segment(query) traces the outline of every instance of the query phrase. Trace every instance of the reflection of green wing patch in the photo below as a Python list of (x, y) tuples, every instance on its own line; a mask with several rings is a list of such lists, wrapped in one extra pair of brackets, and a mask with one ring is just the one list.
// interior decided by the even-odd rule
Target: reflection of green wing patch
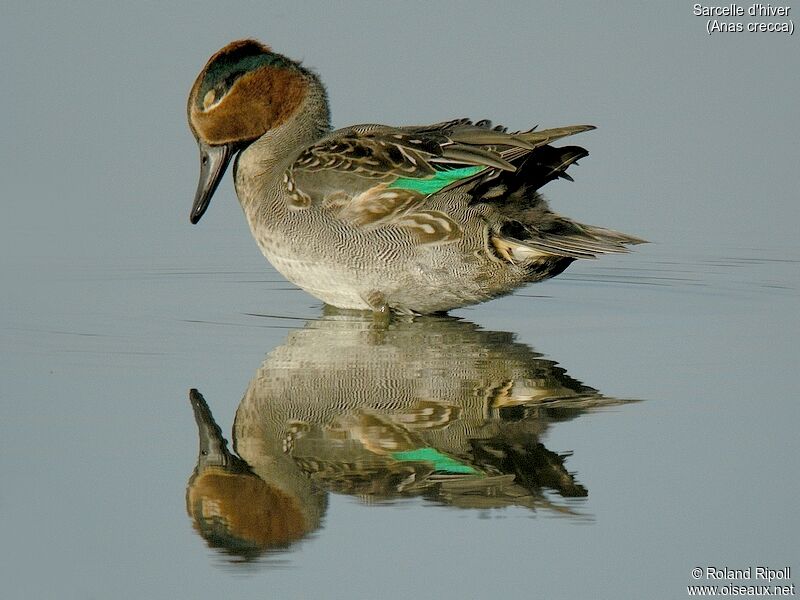
[(397, 179), (388, 186), (390, 188), (398, 188), (412, 190), (427, 195), (432, 194), (457, 181), (472, 176), (488, 167), (482, 166), (472, 166), (457, 169), (438, 171), (433, 177), (425, 178), (409, 178), (401, 177)]
[(433, 464), (435, 470), (450, 473), (477, 474), (480, 472), (468, 465), (462, 463), (440, 452), (433, 448), (428, 447), (407, 451), (395, 452), (391, 454), (393, 459), (403, 462), (428, 462)]

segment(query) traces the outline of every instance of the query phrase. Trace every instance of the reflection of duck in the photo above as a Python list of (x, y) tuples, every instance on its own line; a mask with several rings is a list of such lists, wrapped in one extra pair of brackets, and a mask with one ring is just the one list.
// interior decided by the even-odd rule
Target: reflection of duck
[[(306, 478), (297, 473), (290, 460), (275, 455), (275, 462), (269, 466), (269, 472), (262, 472), (228, 451), (225, 441), (202, 395), (191, 389), (190, 398), (199, 432), (200, 446), (197, 466), (187, 486), (187, 510), (197, 531), (206, 539), (209, 545), (246, 560), (254, 558), (270, 548), (285, 547), (300, 539), (318, 527), (326, 505), (326, 497)], [(262, 462), (256, 462), (262, 468), (266, 467)]]
[(343, 308), (422, 313), (443, 311), (507, 294), (521, 285), (559, 275), (573, 260), (627, 251), (626, 246), (643, 241), (612, 230), (581, 224), (552, 213), (536, 190), (556, 178), (572, 179), (565, 171), (589, 152), (578, 146), (552, 147), (550, 142), (594, 128), (582, 125), (510, 134), (484, 120), (475, 124), (464, 119), (424, 126), (359, 125), (331, 132), (326, 92), (318, 77), (302, 65), (251, 39), (230, 43), (210, 59), (194, 83), (187, 105), (189, 122), (201, 152), (201, 175), (190, 219), (195, 223), (201, 218), (229, 162), (236, 154), (235, 187), (254, 236), (265, 257), (289, 280), (329, 304)]
[[(341, 314), (331, 310), (322, 318), (290, 333), (285, 343), (272, 351), (256, 373), (237, 411), (233, 431), (234, 446), (240, 460), (215, 448), (204, 456), (203, 428), (215, 429), (204, 403), (193, 401), (201, 430), (201, 460), (188, 492), (190, 509), (203, 475), (226, 468), (229, 479), (217, 478), (220, 487), (241, 477), (262, 479), (264, 488), (279, 491), (294, 502), (311, 504), (301, 510), (304, 526), (297, 529), (298, 537), (318, 526), (324, 505), (314, 487), (354, 495), (369, 501), (419, 495), (451, 506), (488, 508), (517, 505), (575, 515), (574, 507), (555, 497), (586, 497), (587, 492), (564, 467), (565, 456), (546, 449), (539, 439), (552, 423), (573, 418), (595, 408), (621, 403), (569, 377), (561, 367), (514, 340), (512, 334), (482, 330), (473, 324), (448, 317), (423, 317), (410, 321), (376, 322), (359, 314)], [(264, 492), (237, 501), (244, 515), (255, 514), (251, 504), (277, 502)], [(238, 509), (230, 504), (224, 522), (229, 531), (242, 518), (231, 516)], [(212, 521), (222, 503), (210, 502)], [(240, 489), (262, 489), (253, 483)], [(240, 492), (231, 490), (226, 497), (232, 498)]]

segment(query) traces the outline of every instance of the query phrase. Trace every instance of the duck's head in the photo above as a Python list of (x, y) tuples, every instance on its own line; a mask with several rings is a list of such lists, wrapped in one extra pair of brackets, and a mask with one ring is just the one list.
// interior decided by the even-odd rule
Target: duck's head
[(238, 40), (227, 45), (212, 56), (195, 81), (189, 96), (187, 110), (189, 124), (200, 148), (201, 168), (200, 178), (190, 217), (191, 223), (197, 223), (205, 211), (232, 157), (240, 150), (272, 129), (279, 126), (297, 112), (307, 93), (312, 75), (296, 62), (271, 51), (269, 47), (254, 40)]

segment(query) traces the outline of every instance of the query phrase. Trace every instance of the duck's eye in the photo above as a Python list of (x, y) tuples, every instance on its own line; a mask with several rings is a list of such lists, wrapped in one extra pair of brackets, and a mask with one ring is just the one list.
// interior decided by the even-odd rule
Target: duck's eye
[(214, 89), (210, 89), (205, 95), (203, 99), (203, 110), (207, 110), (215, 103), (216, 99), (216, 92)]

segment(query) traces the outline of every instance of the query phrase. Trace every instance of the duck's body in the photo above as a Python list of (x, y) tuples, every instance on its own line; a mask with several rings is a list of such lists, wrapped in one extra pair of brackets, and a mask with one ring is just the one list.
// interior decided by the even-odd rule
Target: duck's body
[(579, 224), (552, 213), (536, 190), (552, 179), (563, 177), (568, 166), (588, 153), (578, 146), (554, 148), (547, 142), (592, 128), (583, 126), (510, 134), (485, 122), (459, 120), (421, 127), (355, 126), (331, 132), (325, 91), (315, 74), (252, 40), (232, 43), (214, 56), (198, 78), (189, 99), (189, 118), (203, 157), (201, 180), (192, 214), (193, 223), (201, 217), (229, 159), (239, 150), (235, 170), (236, 190), (252, 232), (263, 254), (286, 278), (324, 302), (341, 308), (420, 313), (444, 311), (509, 293), (521, 285), (557, 275), (576, 259), (626, 250), (625, 246), (642, 240), (604, 229)]

